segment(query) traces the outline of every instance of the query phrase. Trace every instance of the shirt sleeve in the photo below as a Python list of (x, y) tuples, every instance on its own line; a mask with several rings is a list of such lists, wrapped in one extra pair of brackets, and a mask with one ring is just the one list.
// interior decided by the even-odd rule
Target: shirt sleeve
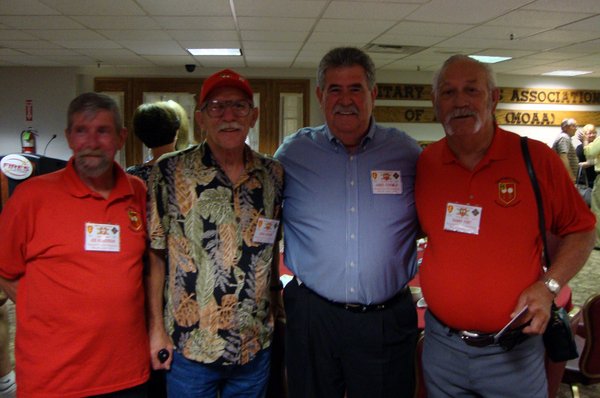
[(560, 137), (558, 141), (556, 147), (558, 153), (560, 154), (565, 153), (569, 153), (570, 139), (566, 137)]
[(0, 231), (2, 231), (2, 239), (0, 239), (0, 275), (7, 279), (12, 280), (20, 278), (25, 272), (26, 267), (27, 241), (28, 229), (30, 225), (35, 224), (34, 220), (31, 220), (32, 215), (28, 214), (28, 210), (30, 206), (28, 199), (28, 195), (24, 193), (22, 187), (18, 186), (0, 213)]
[(158, 165), (153, 168), (153, 169), (148, 181), (148, 190), (149, 196), (147, 212), (148, 214), (148, 235), (150, 242), (150, 248), (161, 250), (167, 248), (166, 235), (162, 224), (164, 212), (159, 209), (160, 205), (164, 205), (166, 199), (163, 195), (164, 181), (162, 174)]

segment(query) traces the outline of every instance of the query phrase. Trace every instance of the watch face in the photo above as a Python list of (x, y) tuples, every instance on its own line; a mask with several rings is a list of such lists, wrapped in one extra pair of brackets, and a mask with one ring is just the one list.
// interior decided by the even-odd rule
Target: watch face
[(560, 291), (560, 286), (556, 280), (549, 278), (546, 280), (546, 284), (549, 290), (554, 293), (558, 293), (559, 289)]

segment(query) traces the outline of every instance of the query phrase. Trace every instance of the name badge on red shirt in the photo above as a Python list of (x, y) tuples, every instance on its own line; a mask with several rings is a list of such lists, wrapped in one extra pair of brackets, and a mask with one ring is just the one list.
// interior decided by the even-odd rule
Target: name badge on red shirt
[(477, 206), (473, 206), (454, 203), (447, 203), (444, 229), (446, 230), (464, 233), (474, 234), (478, 235), (480, 226), (482, 208)]
[(85, 251), (92, 251), (115, 252), (120, 252), (120, 229), (119, 225), (106, 224), (86, 223), (85, 226)]

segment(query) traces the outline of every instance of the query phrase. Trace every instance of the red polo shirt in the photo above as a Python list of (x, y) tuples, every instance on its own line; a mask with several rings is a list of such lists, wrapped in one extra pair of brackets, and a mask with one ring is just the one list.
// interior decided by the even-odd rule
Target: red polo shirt
[[(518, 135), (502, 130), (496, 126), (494, 138), (484, 157), (472, 172), (460, 164), (449, 148), (445, 138), (427, 147), (418, 160), (415, 196), (420, 223), (428, 238), (420, 273), (423, 293), (429, 308), (442, 322), (456, 329), (486, 332), (497, 332), (507, 323), (522, 291), (540, 278), (542, 271), (542, 240), (539, 232), (537, 207), (534, 194), (521, 151)], [(570, 179), (560, 158), (544, 142), (529, 140), (530, 153), (543, 196), (546, 227), (558, 236), (593, 230), (595, 226), (595, 217), (586, 206)], [(463, 204), (481, 207), (479, 234), (473, 234), (444, 230), (448, 203)]]
[[(9, 279), (19, 278), (17, 306), (17, 331), (15, 343), (16, 372), (20, 398), (75, 397), (103, 394), (139, 385), (147, 380), (149, 375), (149, 349), (144, 316), (144, 293), (142, 281), (142, 257), (146, 243), (146, 187), (139, 178), (127, 175), (115, 163), (117, 180), (107, 200), (85, 186), (77, 176), (71, 158), (66, 169), (31, 179), (19, 185), (0, 215), (0, 275)], [(85, 251), (85, 223), (120, 225), (120, 252)]]

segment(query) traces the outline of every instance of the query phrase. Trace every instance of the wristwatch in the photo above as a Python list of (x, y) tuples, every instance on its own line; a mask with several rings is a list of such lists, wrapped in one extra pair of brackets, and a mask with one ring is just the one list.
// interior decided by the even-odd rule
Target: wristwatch
[(544, 282), (549, 291), (553, 293), (554, 293), (556, 297), (558, 295), (561, 288), (560, 284), (554, 279), (546, 277), (544, 280)]

